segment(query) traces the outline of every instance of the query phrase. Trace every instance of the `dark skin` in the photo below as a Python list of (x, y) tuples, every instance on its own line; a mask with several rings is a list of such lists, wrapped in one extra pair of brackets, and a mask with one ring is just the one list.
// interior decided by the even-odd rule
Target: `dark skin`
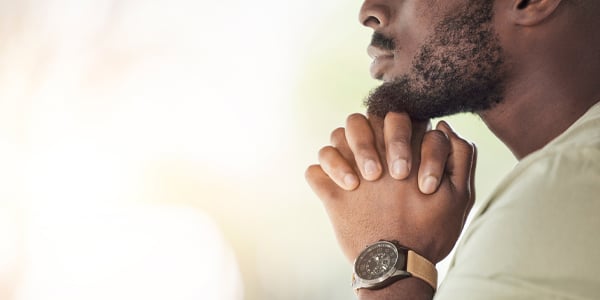
[[(474, 199), (473, 182), (476, 154), (475, 148), (443, 123), (428, 132), (426, 123), (412, 122), (405, 113), (389, 113), (384, 120), (354, 114), (348, 118), (346, 128), (335, 130), (332, 136), (332, 145), (321, 150), (319, 164), (309, 167), (306, 174), (307, 180), (326, 207), (342, 249), (349, 261), (353, 261), (364, 246), (381, 239), (396, 240), (436, 263), (446, 256), (455, 244)], [(600, 22), (597, 17), (600, 12), (599, 1), (524, 0), (496, 0), (494, 4), (493, 26), (507, 58), (506, 90), (502, 102), (491, 109), (478, 113), (491, 130), (506, 144), (516, 157), (520, 159), (541, 148), (563, 132), (600, 99), (600, 89), (597, 81), (600, 76)], [(400, 51), (391, 54), (370, 49), (372, 56), (377, 56), (371, 70), (373, 76), (389, 81), (407, 71), (410, 62), (437, 20), (469, 0), (404, 0), (366, 0), (361, 10), (360, 21), (364, 25), (392, 36), (400, 42)], [(434, 290), (419, 279), (409, 278), (397, 282), (386, 288), (375, 291), (360, 289), (359, 299), (432, 299)]]
[[(349, 261), (353, 261), (364, 247), (381, 239), (396, 240), (412, 249), (435, 264), (448, 255), (459, 236), (475, 198), (474, 179), (476, 152), (474, 145), (459, 137), (444, 121), (433, 130), (427, 131), (427, 122), (412, 123), (406, 114), (391, 113), (383, 120), (376, 118), (368, 119), (355, 114), (348, 118), (346, 130), (337, 129), (332, 134), (331, 140), (332, 146), (324, 147), (319, 154), (321, 164), (309, 167), (306, 174), (309, 183), (317, 195), (322, 199), (333, 225), (339, 243)], [(403, 139), (409, 143), (402, 156), (410, 156), (411, 165), (408, 177), (399, 180), (392, 176), (386, 164), (387, 159), (381, 157), (382, 164), (381, 177), (368, 181), (356, 165), (348, 162), (361, 160), (358, 153), (366, 154), (371, 144), (376, 156), (398, 146), (394, 139)], [(409, 277), (387, 288), (375, 291), (361, 289), (359, 293), (361, 299), (381, 299), (388, 293), (391, 300), (402, 295), (410, 299), (427, 299), (433, 295), (433, 289), (419, 279)], [(436, 170), (443, 173), (438, 184), (433, 188), (438, 190), (426, 195), (418, 188), (422, 170)], [(337, 184), (332, 178), (344, 172), (353, 172), (360, 178), (360, 185), (353, 190), (347, 190)], [(393, 135), (409, 130), (410, 136)]]
[(600, 12), (600, 6), (597, 1), (584, 1), (573, 4), (558, 0), (532, 1), (523, 9), (516, 8), (521, 1), (496, 1), (496, 29), (502, 39), (504, 50), (512, 56), (511, 64), (515, 66), (502, 104), (492, 110), (479, 113), (481, 117), (494, 134), (508, 146), (516, 158), (520, 159), (537, 150), (562, 133), (600, 99), (600, 90), (597, 85), (600, 74), (600, 36), (596, 30), (600, 24), (595, 16)]

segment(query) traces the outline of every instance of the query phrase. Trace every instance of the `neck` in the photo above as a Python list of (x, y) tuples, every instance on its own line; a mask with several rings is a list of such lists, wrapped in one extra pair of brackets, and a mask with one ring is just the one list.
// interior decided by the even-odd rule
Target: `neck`
[(596, 29), (600, 23), (595, 12), (600, 10), (600, 6), (591, 0), (587, 10), (576, 9), (580, 6), (564, 6), (545, 22), (532, 26), (505, 28), (501, 35), (507, 59), (506, 69), (505, 96), (501, 104), (479, 114), (490, 129), (512, 152), (519, 160), (540, 149), (564, 132), (592, 106), (600, 101), (600, 41), (597, 37)]
[[(499, 139), (503, 141), (515, 156), (519, 160), (543, 147), (566, 130), (592, 106), (600, 100), (600, 92), (594, 83), (587, 78), (600, 78), (596, 76), (581, 79), (581, 73), (574, 77), (563, 76), (566, 73), (548, 73), (541, 70), (537, 76), (532, 76), (527, 80), (516, 80), (519, 84), (509, 85), (504, 101), (488, 111), (481, 112), (480, 115), (489, 128)], [(553, 78), (547, 74), (561, 74), (560, 78)]]

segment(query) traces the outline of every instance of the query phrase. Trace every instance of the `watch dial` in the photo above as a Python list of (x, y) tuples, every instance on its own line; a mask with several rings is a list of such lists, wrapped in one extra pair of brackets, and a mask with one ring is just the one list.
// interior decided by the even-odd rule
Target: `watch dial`
[(373, 280), (385, 276), (396, 264), (399, 255), (397, 250), (393, 244), (385, 242), (380, 242), (369, 247), (358, 258), (356, 266), (356, 274), (361, 278), (367, 280)]

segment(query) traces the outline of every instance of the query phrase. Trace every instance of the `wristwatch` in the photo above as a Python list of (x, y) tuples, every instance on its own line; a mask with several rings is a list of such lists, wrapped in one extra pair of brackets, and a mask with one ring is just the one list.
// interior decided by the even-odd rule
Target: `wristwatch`
[(352, 278), (352, 287), (357, 290), (362, 288), (371, 289), (379, 289), (387, 286), (401, 279), (409, 277), (416, 277), (428, 283), (435, 291), (437, 287), (437, 271), (432, 263), (415, 252), (407, 248), (400, 246), (398, 242), (382, 240), (365, 248), (359, 255), (354, 264), (354, 272)]

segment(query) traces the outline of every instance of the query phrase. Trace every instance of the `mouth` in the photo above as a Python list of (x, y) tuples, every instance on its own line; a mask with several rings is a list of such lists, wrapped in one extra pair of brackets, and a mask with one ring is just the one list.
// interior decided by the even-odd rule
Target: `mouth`
[(379, 80), (384, 80), (385, 72), (391, 67), (394, 60), (394, 52), (387, 50), (374, 46), (370, 45), (367, 50), (368, 55), (373, 59), (370, 67), (370, 71), (372, 78)]

